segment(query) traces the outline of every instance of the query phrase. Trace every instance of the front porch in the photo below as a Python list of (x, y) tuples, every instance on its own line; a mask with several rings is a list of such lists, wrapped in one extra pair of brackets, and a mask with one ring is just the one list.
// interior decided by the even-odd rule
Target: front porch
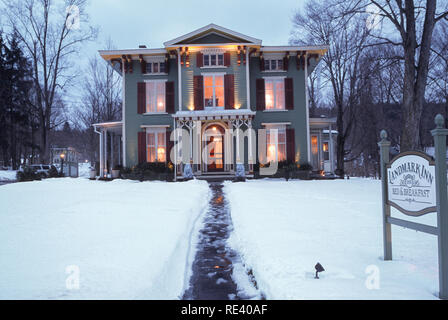
[[(182, 141), (182, 134), (175, 138), (180, 142), (174, 152), (175, 174), (176, 180), (182, 180), (186, 176), (185, 168), (187, 167), (194, 177), (198, 179), (211, 180), (222, 180), (235, 178), (238, 164), (244, 166), (244, 173), (246, 177), (253, 177), (253, 163), (255, 163), (256, 155), (252, 153), (251, 144), (256, 142), (248, 134), (247, 139), (248, 143), (240, 145), (240, 134), (245, 135), (248, 129), (252, 129), (252, 122), (255, 112), (248, 110), (229, 111), (223, 110), (218, 113), (213, 111), (179, 112), (174, 115), (175, 121), (175, 129), (182, 129), (187, 131), (188, 141)], [(189, 155), (182, 154), (181, 148)], [(177, 134), (181, 130), (176, 130)]]
[(93, 124), (94, 130), (99, 136), (99, 176), (102, 178), (108, 177), (112, 174), (112, 170), (117, 166), (122, 166), (123, 153), (122, 130), (123, 125), (121, 121), (118, 122), (109, 122)]
[(334, 175), (334, 173), (336, 166), (335, 158), (336, 146), (335, 140), (337, 136), (338, 132), (334, 130), (336, 123), (336, 118), (326, 118), (323, 117), (319, 118), (310, 118), (310, 129), (311, 163), (314, 172), (324, 175)]

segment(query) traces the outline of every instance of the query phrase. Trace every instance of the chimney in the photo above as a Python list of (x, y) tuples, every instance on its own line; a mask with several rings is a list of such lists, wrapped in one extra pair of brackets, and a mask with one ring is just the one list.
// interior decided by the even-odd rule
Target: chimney
[(147, 48), (147, 46), (145, 45), (139, 45), (139, 48)]

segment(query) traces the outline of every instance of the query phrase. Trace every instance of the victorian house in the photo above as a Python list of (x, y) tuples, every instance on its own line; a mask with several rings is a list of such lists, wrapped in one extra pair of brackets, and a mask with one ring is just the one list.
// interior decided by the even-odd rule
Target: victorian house
[[(254, 164), (263, 158), (268, 161), (291, 161), (301, 164), (310, 163), (315, 171), (331, 173), (335, 170), (335, 119), (309, 117), (308, 107), (307, 78), (327, 51), (327, 46), (264, 46), (261, 40), (212, 24), (204, 27), (166, 42), (162, 48), (149, 48), (140, 45), (138, 49), (114, 50), (101, 50), (100, 55), (122, 76), (123, 94), (123, 108), (122, 121), (94, 124), (95, 130), (100, 136), (100, 171), (106, 175), (115, 164), (131, 167), (143, 162), (170, 162), (175, 164), (175, 177), (182, 178), (186, 162), (179, 161), (187, 149), (194, 176), (235, 175), (237, 163), (242, 163), (248, 177), (252, 174)], [(234, 135), (225, 134), (231, 129), (244, 133), (253, 128), (255, 132), (265, 128), (266, 145), (262, 149), (257, 141), (258, 135), (247, 134), (242, 149)], [(187, 139), (170, 134), (179, 127), (190, 134)], [(271, 132), (276, 132), (276, 139), (270, 139)], [(263, 152), (261, 156), (252, 152), (254, 145), (257, 153)], [(173, 140), (182, 142), (174, 144)]]

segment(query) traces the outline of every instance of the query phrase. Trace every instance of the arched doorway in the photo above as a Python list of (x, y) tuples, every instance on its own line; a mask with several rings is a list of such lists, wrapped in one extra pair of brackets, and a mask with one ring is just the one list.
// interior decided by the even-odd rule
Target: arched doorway
[(224, 172), (225, 170), (224, 155), (225, 157), (225, 146), (224, 142), (225, 132), (225, 128), (219, 123), (211, 123), (205, 127), (202, 138), (203, 150), (203, 155), (202, 159), (204, 163), (204, 171), (209, 172)]

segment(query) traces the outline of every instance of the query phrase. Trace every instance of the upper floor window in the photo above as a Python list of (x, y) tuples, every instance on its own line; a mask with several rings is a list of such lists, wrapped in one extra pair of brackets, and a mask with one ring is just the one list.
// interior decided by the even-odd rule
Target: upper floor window
[(224, 75), (204, 75), (204, 107), (224, 107)]
[(283, 71), (283, 60), (281, 59), (265, 59), (264, 62), (264, 67), (265, 71)]
[(204, 67), (219, 66), (224, 66), (224, 54), (222, 53), (213, 53), (211, 54), (204, 54), (203, 57), (203, 65)]
[(149, 74), (164, 74), (166, 73), (165, 62), (147, 62), (146, 65), (146, 73)]
[(285, 93), (284, 84), (285, 80), (282, 78), (275, 79), (265, 79), (265, 96), (266, 110), (270, 110), (276, 109), (281, 110), (285, 109)]
[(161, 112), (166, 112), (165, 105), (165, 81), (147, 81), (146, 84), (146, 113)]

